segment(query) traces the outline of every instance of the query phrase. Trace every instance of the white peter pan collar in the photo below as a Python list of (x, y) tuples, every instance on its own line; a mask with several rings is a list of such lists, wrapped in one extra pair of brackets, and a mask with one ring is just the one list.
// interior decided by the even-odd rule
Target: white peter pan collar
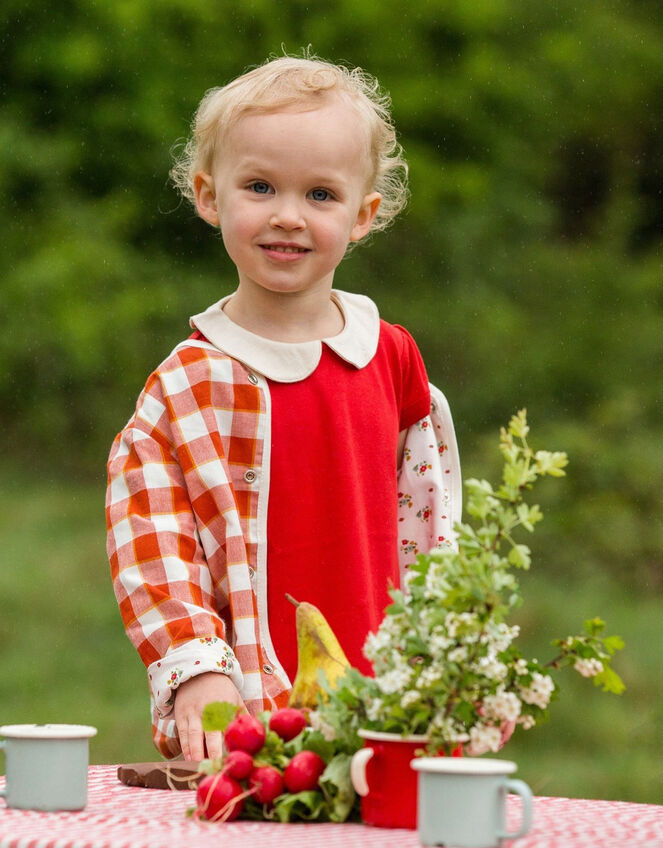
[(374, 356), (377, 349), (379, 334), (379, 315), (376, 305), (364, 295), (333, 290), (331, 295), (344, 316), (344, 328), (339, 334), (325, 339), (303, 342), (281, 342), (261, 337), (234, 323), (223, 311), (223, 306), (233, 295), (227, 296), (211, 306), (205, 311), (190, 318), (190, 325), (198, 330), (216, 347), (269, 379), (279, 382), (296, 382), (306, 378), (316, 369), (321, 357), (323, 343), (349, 363), (360, 369), (366, 366)]

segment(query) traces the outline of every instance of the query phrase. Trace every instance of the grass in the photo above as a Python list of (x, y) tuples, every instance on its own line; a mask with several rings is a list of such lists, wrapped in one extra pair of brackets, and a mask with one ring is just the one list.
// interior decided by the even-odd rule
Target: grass
[(546, 660), (553, 657), (550, 639), (581, 632), (584, 619), (598, 615), (608, 621), (608, 632), (619, 634), (626, 642), (626, 648), (615, 657), (614, 666), (626, 684), (626, 691), (620, 696), (604, 693), (569, 668), (556, 675), (560, 690), (559, 698), (551, 706), (549, 722), (526, 732), (518, 730), (503, 753), (519, 763), (519, 776), (529, 782), (536, 794), (559, 795), (660, 803), (660, 787), (663, 780), (661, 705), (663, 701), (663, 683), (659, 650), (663, 602), (662, 597), (632, 598), (623, 586), (596, 577), (581, 584), (557, 582), (549, 576), (530, 574), (522, 579), (525, 601), (519, 616), (527, 655)]
[[(100, 764), (158, 759), (151, 742), (145, 670), (124, 633), (108, 573), (103, 512), (104, 483), (85, 485), (14, 474), (0, 479), (0, 542), (4, 564), (0, 578), (0, 724), (32, 722), (90, 723), (100, 730), (91, 743), (91, 760)], [(551, 709), (551, 722), (526, 732), (518, 730), (501, 755), (518, 763), (518, 774), (539, 794), (659, 803), (663, 779), (663, 725), (661, 718), (663, 687), (659, 650), (663, 597), (632, 597), (625, 588), (598, 575), (581, 580), (555, 579), (553, 557), (542, 567), (535, 559), (533, 572), (522, 576), (525, 603), (519, 614), (526, 657), (551, 658), (550, 639), (580, 631), (584, 619), (599, 615), (608, 621), (610, 632), (622, 635), (627, 646), (614, 665), (626, 682), (627, 692), (620, 697), (604, 694), (569, 669), (557, 675), (562, 693)]]
[(0, 723), (59, 722), (93, 724), (100, 731), (91, 744), (92, 762), (138, 761), (156, 759), (151, 741), (146, 677), (141, 663), (124, 632), (113, 594), (105, 550), (105, 528), (103, 510), (103, 485), (84, 487), (62, 482), (3, 481), (0, 499), (0, 541), (4, 566), (0, 575)]

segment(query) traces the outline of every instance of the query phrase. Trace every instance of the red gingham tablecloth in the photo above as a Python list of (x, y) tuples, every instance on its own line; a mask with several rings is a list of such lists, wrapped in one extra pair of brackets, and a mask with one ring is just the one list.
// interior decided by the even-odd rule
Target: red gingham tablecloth
[[(91, 766), (89, 774), (89, 796), (86, 810), (76, 813), (45, 813), (7, 809), (0, 799), (0, 848), (222, 848), (404, 848), (421, 848), (416, 831), (378, 829), (356, 824), (285, 824), (241, 821), (219, 824), (195, 821), (186, 817), (186, 810), (194, 804), (195, 793), (191, 791), (166, 791), (123, 786), (117, 779), (117, 766)], [(663, 806), (615, 802), (543, 797), (534, 799), (533, 828), (526, 837), (510, 843), (514, 848), (663, 848)], [(515, 830), (520, 814), (519, 798), (509, 796), (509, 827)]]

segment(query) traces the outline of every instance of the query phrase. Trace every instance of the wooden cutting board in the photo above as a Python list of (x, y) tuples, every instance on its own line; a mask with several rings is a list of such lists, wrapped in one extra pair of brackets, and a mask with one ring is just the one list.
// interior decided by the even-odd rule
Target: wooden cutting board
[(130, 786), (160, 789), (183, 790), (195, 789), (205, 775), (199, 772), (200, 762), (183, 761), (137, 763), (120, 765), (117, 773), (119, 781)]

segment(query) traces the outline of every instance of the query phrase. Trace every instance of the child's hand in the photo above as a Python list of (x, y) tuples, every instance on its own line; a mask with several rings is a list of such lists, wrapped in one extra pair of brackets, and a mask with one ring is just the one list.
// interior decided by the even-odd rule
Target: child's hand
[(208, 672), (192, 678), (179, 686), (175, 694), (174, 715), (184, 759), (198, 761), (206, 757), (215, 758), (222, 756), (222, 734), (218, 732), (203, 732), (201, 719), (203, 710), (208, 703), (216, 701), (227, 701), (238, 705), (242, 713), (246, 711), (241, 697), (231, 678), (222, 673)]

